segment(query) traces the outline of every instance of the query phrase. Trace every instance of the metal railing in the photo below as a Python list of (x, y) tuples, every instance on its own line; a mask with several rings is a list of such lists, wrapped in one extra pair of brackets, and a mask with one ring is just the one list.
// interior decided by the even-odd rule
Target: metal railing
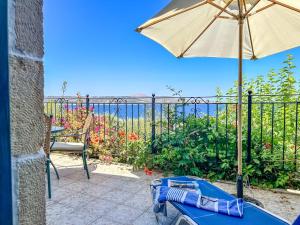
[[(155, 146), (155, 141), (163, 136), (168, 135), (181, 129), (185, 129), (186, 119), (190, 117), (201, 118), (206, 120), (206, 125), (209, 129), (218, 134), (213, 142), (216, 159), (232, 156), (236, 157), (237, 123), (237, 107), (236, 96), (191, 97), (158, 97), (153, 94), (151, 97), (91, 97), (88, 95), (84, 97), (46, 97), (44, 103), (46, 114), (52, 114), (57, 123), (63, 124), (71, 114), (79, 108), (87, 113), (92, 110), (97, 120), (102, 121), (102, 125), (98, 127), (97, 131), (103, 138), (104, 142), (111, 138), (111, 129), (117, 132), (124, 131), (127, 145), (128, 134), (134, 133), (146, 142), (150, 142), (153, 154), (158, 150)], [(244, 157), (247, 164), (251, 162), (254, 154), (261, 150), (266, 149), (281, 154), (281, 158), (277, 159), (285, 168), (285, 163), (292, 163), (297, 171), (299, 158), (298, 144), (299, 134), (299, 103), (296, 98), (292, 101), (279, 101), (280, 95), (253, 95), (250, 91), (248, 95), (243, 97), (244, 102), (243, 113), (243, 121)], [(266, 99), (275, 98), (271, 101), (266, 101)]]

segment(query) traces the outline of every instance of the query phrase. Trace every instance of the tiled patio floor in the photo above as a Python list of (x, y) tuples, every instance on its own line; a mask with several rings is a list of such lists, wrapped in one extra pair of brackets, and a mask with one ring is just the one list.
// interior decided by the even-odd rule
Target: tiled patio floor
[[(52, 154), (52, 159), (57, 167), (61, 177), (59, 182), (52, 170), (51, 178), (52, 182), (52, 198), (50, 201), (47, 195), (47, 225), (132, 225), (156, 225), (156, 220), (152, 212), (149, 184), (155, 176), (148, 177), (142, 172), (131, 172), (131, 168), (125, 165), (108, 165), (97, 162), (91, 163), (90, 167), (91, 179), (88, 180), (83, 170), (82, 163), (80, 158), (57, 154)], [(169, 209), (170, 224), (177, 214), (176, 210)]]
[[(146, 176), (143, 171), (137, 172), (132, 172), (131, 166), (123, 165), (110, 165), (104, 164), (96, 160), (89, 160), (90, 165), (91, 179), (88, 180), (83, 169), (81, 158), (59, 154), (52, 154), (52, 160), (58, 168), (61, 177), (58, 182), (53, 171), (51, 176), (52, 184), (52, 198), (50, 201), (47, 196), (47, 225), (157, 225), (156, 220), (152, 211), (149, 185), (152, 180), (161, 176), (161, 174), (155, 174), (152, 176)], [(268, 210), (279, 215), (288, 220), (293, 221), (296, 216), (300, 211), (300, 196), (281, 194), (256, 189), (254, 197), (262, 202)], [(168, 207), (168, 220), (165, 224), (172, 224), (178, 212), (172, 207)], [(235, 186), (231, 185), (216, 183), (216, 185), (229, 192), (234, 192)]]

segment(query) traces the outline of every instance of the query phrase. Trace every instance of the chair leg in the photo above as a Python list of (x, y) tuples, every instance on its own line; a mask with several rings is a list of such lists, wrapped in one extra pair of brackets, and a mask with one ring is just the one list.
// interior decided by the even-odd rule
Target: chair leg
[(56, 174), (58, 181), (60, 179), (57, 168), (55, 166), (52, 160), (50, 158), (50, 162), (52, 166), (53, 167)]
[(46, 165), (47, 178), (48, 190), (48, 196), (50, 200), (51, 198), (51, 182), (50, 167), (50, 160), (47, 156)]
[(83, 150), (82, 155), (83, 165), (83, 169), (86, 170), (85, 156), (85, 152)]
[(83, 155), (82, 153), (84, 168), (85, 169), (87, 176), (87, 178), (90, 179), (89, 170), (88, 171), (87, 160), (87, 156), (85, 151), (83, 151)]

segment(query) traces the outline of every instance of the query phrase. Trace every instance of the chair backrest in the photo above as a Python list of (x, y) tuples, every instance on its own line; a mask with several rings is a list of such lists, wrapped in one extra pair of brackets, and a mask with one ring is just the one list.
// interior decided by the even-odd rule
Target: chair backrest
[(43, 147), (45, 154), (50, 154), (50, 149), (51, 135), (52, 119), (52, 115), (48, 116), (49, 115), (44, 114), (44, 140)]
[(93, 118), (93, 114), (91, 113), (89, 113), (85, 121), (82, 131), (83, 135), (82, 136), (82, 141), (85, 145), (89, 137), (90, 128), (92, 123)]

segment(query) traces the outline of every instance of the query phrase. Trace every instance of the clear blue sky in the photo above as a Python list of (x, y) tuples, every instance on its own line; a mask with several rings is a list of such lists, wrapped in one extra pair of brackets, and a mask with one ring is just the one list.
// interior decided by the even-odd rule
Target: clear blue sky
[[(158, 95), (169, 95), (166, 84), (182, 90), (185, 96), (194, 96), (213, 95), (218, 85), (223, 91), (231, 87), (237, 76), (237, 61), (230, 59), (201, 58), (193, 59), (177, 59), (156, 43), (134, 32), (135, 28), (150, 18), (169, 2), (169, 0), (131, 0), (127, 1), (121, 0), (114, 1), (110, 0), (44, 0), (45, 43), (45, 95), (61, 95), (61, 85), (65, 79), (68, 83), (67, 95), (73, 95), (77, 93), (95, 95), (130, 95), (143, 94), (150, 95), (154, 92)], [(260, 74), (264, 75), (271, 68), (278, 68), (288, 53), (296, 57), (296, 65), (300, 67), (300, 48), (255, 61), (245, 61), (244, 74), (250, 77)]]

